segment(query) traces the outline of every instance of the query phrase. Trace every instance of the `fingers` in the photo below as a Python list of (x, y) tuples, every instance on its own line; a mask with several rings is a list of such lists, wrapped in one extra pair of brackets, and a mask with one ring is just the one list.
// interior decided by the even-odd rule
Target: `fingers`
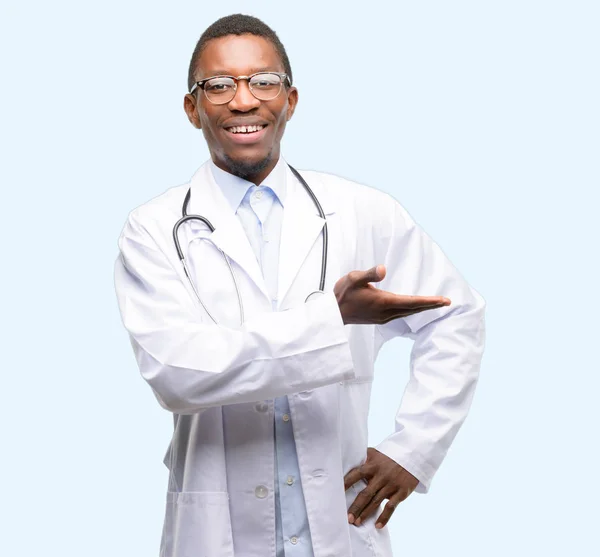
[(344, 487), (345, 491), (348, 489), (362, 478), (362, 474), (360, 468), (361, 467), (357, 467), (348, 472), (344, 478)]
[[(348, 521), (352, 524), (356, 524), (356, 519), (361, 516), (361, 514), (366, 507), (370, 504), (374, 497), (376, 497), (379, 491), (379, 486), (370, 484), (362, 490), (357, 496), (351, 505), (348, 510)], [(380, 487), (384, 487), (382, 484)]]
[(382, 292), (382, 302), (391, 309), (432, 309), (450, 305), (451, 301), (450, 299), (442, 296), (422, 296), (400, 295), (389, 292)]
[(395, 319), (406, 317), (410, 315), (416, 314), (425, 311), (436, 309), (438, 309), (434, 307), (428, 307), (411, 310), (396, 310), (398, 309), (384, 311), (382, 315), (382, 323), (385, 324)]
[[(385, 324), (396, 319), (405, 317), (425, 311), (441, 308), (450, 304), (450, 300), (443, 297), (429, 297), (399, 296), (393, 295), (385, 300), (383, 307), (379, 308), (379, 320), (374, 321), (379, 324)], [(398, 304), (397, 300), (400, 298), (412, 298), (406, 302)], [(418, 297), (418, 301), (411, 300)], [(420, 303), (424, 305), (415, 305)]]
[(404, 491), (400, 491), (393, 495), (386, 504), (383, 511), (378, 518), (376, 524), (376, 528), (380, 529), (384, 527), (387, 523), (391, 517), (395, 509), (399, 503), (406, 499), (408, 495)]
[(380, 506), (384, 499), (393, 496), (394, 490), (388, 486), (383, 486), (373, 497), (371, 500), (356, 518), (355, 523), (354, 521), (355, 526), (360, 526), (360, 524), (370, 517)]
[(379, 282), (385, 278), (386, 273), (386, 269), (384, 265), (378, 265), (366, 271), (356, 271), (350, 275), (354, 275), (356, 272), (355, 284), (359, 285), (366, 285), (372, 282)]

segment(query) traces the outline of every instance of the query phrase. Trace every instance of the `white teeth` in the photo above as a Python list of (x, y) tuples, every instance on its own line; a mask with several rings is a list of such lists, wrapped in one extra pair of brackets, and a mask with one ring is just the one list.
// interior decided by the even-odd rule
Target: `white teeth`
[(249, 133), (256, 132), (261, 130), (266, 126), (262, 125), (258, 125), (260, 126), (237, 126), (229, 128), (228, 129), (229, 132), (234, 133)]

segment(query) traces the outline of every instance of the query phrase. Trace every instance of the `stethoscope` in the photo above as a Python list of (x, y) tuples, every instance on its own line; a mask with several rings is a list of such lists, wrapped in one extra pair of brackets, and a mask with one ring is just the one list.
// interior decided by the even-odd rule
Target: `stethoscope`
[[(202, 301), (198, 291), (193, 282), (179, 242), (178, 235), (179, 227), (184, 223), (191, 220), (199, 220), (207, 226), (211, 233), (215, 230), (214, 226), (204, 217), (200, 215), (188, 215), (187, 210), (191, 194), (191, 186), (187, 192), (182, 207), (182, 216), (175, 224), (173, 230), (173, 238), (176, 250), (187, 278), (199, 302), (214, 323), (217, 324), (216, 320)], [(323, 228), (323, 243), (320, 283), (319, 290), (316, 292), (322, 293), (324, 289), (326, 273), (328, 250), (328, 238), (327, 223), (325, 214), (316, 196), (298, 171), (288, 164), (290, 169), (303, 186), (311, 198), (318, 210), (320, 216), (325, 220)], [(238, 299), (240, 318), (240, 324), (243, 324), (244, 320), (243, 302), (234, 271), (230, 261), (226, 254), (219, 248), (223, 256), (228, 267), (234, 283)], [(306, 299), (308, 300), (315, 292), (314, 292)]]

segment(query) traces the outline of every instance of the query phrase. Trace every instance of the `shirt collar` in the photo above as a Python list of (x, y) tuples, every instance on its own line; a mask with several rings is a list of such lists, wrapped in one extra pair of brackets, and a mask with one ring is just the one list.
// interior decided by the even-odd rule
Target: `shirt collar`
[[(217, 166), (211, 159), (209, 165), (216, 183), (221, 190), (235, 213), (243, 200), (248, 189), (255, 186), (255, 184), (223, 170)], [(287, 189), (286, 178), (287, 174), (286, 170), (287, 164), (281, 155), (278, 161), (273, 169), (260, 185), (259, 187), (269, 187), (275, 194), (283, 206), (285, 200)]]

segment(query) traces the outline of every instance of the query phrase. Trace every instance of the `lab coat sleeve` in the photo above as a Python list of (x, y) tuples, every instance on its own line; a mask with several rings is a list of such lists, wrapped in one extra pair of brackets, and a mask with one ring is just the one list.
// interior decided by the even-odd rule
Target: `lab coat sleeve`
[(451, 305), (438, 309), (421, 312), (377, 327), (384, 340), (397, 336), (404, 336), (414, 340), (411, 352), (409, 380), (395, 418), (395, 431), (376, 448), (394, 460), (419, 479), (418, 492), (427, 492), (434, 476), (467, 415), (478, 379), (485, 339), (484, 313), (485, 303), (482, 297), (469, 286), (442, 251), (395, 200), (390, 205), (393, 209), (391, 236), (386, 256), (387, 276), (378, 286), (386, 290), (403, 294), (436, 296), (440, 294), (451, 299)]
[(285, 394), (307, 390), (355, 377), (347, 336), (335, 297), (332, 292), (287, 311), (268, 313), (247, 320), (243, 326), (233, 328), (202, 322), (197, 307), (169, 258), (161, 251), (148, 232), (132, 212), (119, 239), (120, 254), (115, 264), (115, 286), (123, 324), (128, 331), (141, 374), (151, 387), (162, 407), (178, 414), (192, 414), (209, 407), (268, 399)]

